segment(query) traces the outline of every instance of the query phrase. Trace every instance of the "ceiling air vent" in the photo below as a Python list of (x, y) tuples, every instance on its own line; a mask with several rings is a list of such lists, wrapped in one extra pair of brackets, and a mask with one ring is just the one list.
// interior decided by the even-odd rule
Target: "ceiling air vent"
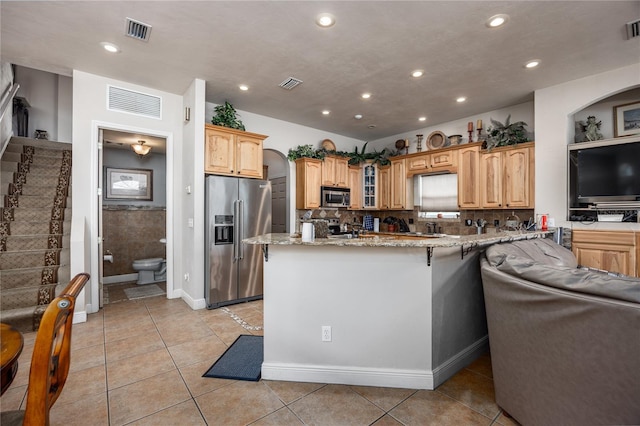
[(630, 39), (635, 38), (640, 36), (640, 20), (635, 20), (637, 21), (630, 22), (626, 24), (627, 29), (627, 33), (628, 39)]
[(161, 115), (162, 101), (161, 97), (156, 96), (112, 86), (108, 86), (108, 110), (128, 113), (152, 118), (161, 119)]
[(149, 40), (150, 34), (152, 28), (150, 25), (134, 20), (130, 18), (126, 18), (126, 23), (125, 34), (130, 37), (147, 42)]
[(304, 82), (303, 81), (292, 77), (288, 77), (288, 78), (279, 84), (279, 86), (287, 90), (291, 90), (300, 84)]

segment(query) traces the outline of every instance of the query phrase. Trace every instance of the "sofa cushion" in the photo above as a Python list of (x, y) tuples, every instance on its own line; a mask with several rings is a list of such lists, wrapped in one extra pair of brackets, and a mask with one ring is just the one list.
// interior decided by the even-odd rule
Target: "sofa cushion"
[(501, 264), (508, 255), (513, 255), (518, 257), (527, 258), (545, 265), (551, 265), (566, 266), (572, 268), (576, 268), (578, 264), (575, 257), (571, 251), (557, 244), (550, 239), (545, 239), (538, 238), (529, 240), (523, 240), (493, 245), (487, 248), (486, 252), (486, 256), (491, 265), (494, 266)]
[(578, 293), (583, 293), (640, 304), (640, 279), (628, 277), (614, 277), (605, 273), (552, 264), (543, 264), (522, 255), (511, 254), (503, 257), (501, 262), (496, 265), (497, 269), (512, 276), (532, 282)]

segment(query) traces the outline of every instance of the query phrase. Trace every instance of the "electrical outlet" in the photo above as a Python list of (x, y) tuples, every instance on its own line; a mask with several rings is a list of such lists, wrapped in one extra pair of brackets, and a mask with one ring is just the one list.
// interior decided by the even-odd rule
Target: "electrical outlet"
[(332, 340), (332, 333), (331, 326), (322, 326), (322, 333), (321, 340), (324, 342), (331, 342)]
[(189, 280), (190, 282), (190, 275), (189, 273), (185, 273), (184, 276), (184, 280), (188, 282)]
[(495, 227), (498, 227), (500, 222), (498, 219), (495, 219), (493, 223)]
[(465, 221), (465, 225), (468, 226), (472, 226), (473, 224), (473, 223), (472, 219), (466, 219)]

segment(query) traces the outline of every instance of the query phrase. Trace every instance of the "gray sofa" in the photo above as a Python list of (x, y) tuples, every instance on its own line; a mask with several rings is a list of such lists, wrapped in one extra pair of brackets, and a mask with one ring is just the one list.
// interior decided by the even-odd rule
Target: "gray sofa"
[(533, 239), (493, 245), (487, 248), (481, 260), (481, 269), (486, 308), (494, 383), (497, 404), (522, 425), (640, 425), (640, 279), (610, 276), (605, 273), (577, 268), (576, 259), (570, 251), (548, 239)]

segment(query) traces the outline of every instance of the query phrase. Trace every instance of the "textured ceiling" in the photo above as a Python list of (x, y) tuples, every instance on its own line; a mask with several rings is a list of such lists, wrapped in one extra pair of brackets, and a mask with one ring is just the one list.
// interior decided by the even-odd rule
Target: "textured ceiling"
[[(218, 104), (228, 100), (238, 109), (364, 140), (373, 140), (532, 100), (534, 90), (640, 62), (640, 40), (627, 40), (625, 24), (640, 18), (640, 1), (415, 1), (411, 2), (215, 1), (90, 1), (50, 2), (0, 1), (2, 61), (65, 75), (75, 69), (178, 94), (184, 93), (195, 77), (206, 80), (206, 101)], [(153, 26), (148, 43), (123, 35), (127, 16)], [(487, 29), (484, 21), (501, 12), (511, 16), (507, 24), (499, 29)], [(315, 25), (315, 16), (324, 11), (334, 15), (338, 23), (325, 30)], [(289, 76), (303, 80), (302, 84), (289, 92), (277, 86)], [(119, 45), (121, 52), (112, 56), (99, 47), (104, 40)], [(533, 71), (522, 68), (525, 61), (539, 58), (543, 64)], [(409, 76), (412, 69), (425, 69), (425, 75), (417, 80)], [(365, 90), (373, 94), (369, 101), (359, 98)], [(237, 89), (242, 82), (251, 88), (244, 93)], [(454, 100), (463, 95), (469, 99), (460, 105)], [(332, 111), (327, 117), (321, 114), (323, 108)], [(427, 122), (418, 122), (418, 116), (427, 116)], [(355, 120), (354, 114), (363, 114), (362, 120)]]

